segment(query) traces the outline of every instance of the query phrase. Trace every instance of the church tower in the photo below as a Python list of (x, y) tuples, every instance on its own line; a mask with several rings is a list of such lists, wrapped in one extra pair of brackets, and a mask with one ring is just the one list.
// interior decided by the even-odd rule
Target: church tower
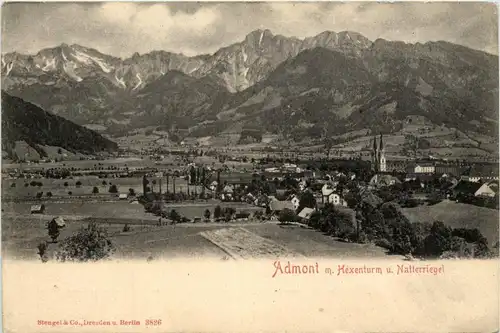
[(374, 172), (378, 172), (379, 170), (379, 157), (377, 143), (376, 137), (374, 135), (373, 140), (373, 144), (371, 156), (372, 168)]
[(383, 138), (382, 134), (380, 134), (380, 138), (378, 154), (378, 168), (380, 172), (385, 172), (387, 171), (387, 167), (385, 154), (385, 150), (383, 142)]

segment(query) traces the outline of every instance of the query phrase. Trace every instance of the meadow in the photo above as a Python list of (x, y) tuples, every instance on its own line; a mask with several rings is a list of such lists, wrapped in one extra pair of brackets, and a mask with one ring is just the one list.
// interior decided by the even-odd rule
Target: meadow
[(499, 212), (498, 210), (461, 203), (446, 200), (435, 205), (429, 206), (420, 206), (413, 208), (403, 208), (404, 214), (413, 222), (427, 222), (431, 223), (435, 221), (441, 221), (445, 224), (453, 228), (477, 228), (488, 240), (489, 245), (492, 246), (499, 240)]

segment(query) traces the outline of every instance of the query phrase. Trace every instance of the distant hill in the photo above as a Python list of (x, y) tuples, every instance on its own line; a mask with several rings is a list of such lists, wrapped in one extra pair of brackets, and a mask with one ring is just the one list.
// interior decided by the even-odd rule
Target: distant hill
[(43, 146), (60, 147), (71, 152), (85, 154), (91, 154), (104, 151), (112, 151), (117, 149), (117, 144), (107, 139), (91, 130), (76, 124), (59, 116), (48, 113), (40, 108), (17, 97), (12, 96), (2, 90), (1, 97), (2, 133), (2, 150), (8, 154), (11, 158), (16, 158), (14, 150), (16, 142), (23, 141), (38, 152), (42, 156), (46, 156)]

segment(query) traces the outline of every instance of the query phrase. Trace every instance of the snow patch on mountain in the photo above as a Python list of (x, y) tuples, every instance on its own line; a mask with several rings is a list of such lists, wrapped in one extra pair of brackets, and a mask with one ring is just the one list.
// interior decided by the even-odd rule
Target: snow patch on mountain
[(64, 60), (64, 61), (68, 61), (68, 59), (65, 55), (63, 50), (61, 50), (61, 54)]
[(56, 64), (56, 60), (57, 59), (53, 58), (49, 60), (46, 60), (45, 66), (41, 69), (44, 71), (48, 71), (52, 69), (52, 70), (56, 69), (55, 62)]
[(14, 64), (14, 62), (10, 62), (12, 63), (7, 64), (7, 70), (5, 74), (7, 76), (8, 76), (12, 69)]
[(262, 40), (263, 40), (264, 32), (261, 32), (260, 39), (259, 40), (259, 44), (257, 45), (261, 46)]
[(126, 89), (127, 87), (125, 82), (123, 78), (122, 76), (122, 78), (118, 78), (115, 73), (115, 79), (119, 85), (120, 85), (124, 88)]
[(141, 78), (139, 73), (136, 73), (136, 77), (139, 81), (136, 85), (132, 90), (135, 90), (140, 87), (140, 86), (143, 82)]
[(84, 53), (77, 50), (74, 50), (75, 52), (73, 56), (79, 61), (87, 65), (97, 64), (101, 69), (103, 71), (106, 73), (110, 73), (112, 71), (113, 67), (107, 64), (101, 59), (94, 57)]
[(63, 68), (67, 75), (73, 79), (78, 82), (81, 82), (83, 79), (77, 75), (74, 71), (75, 65), (73, 62), (63, 63)]

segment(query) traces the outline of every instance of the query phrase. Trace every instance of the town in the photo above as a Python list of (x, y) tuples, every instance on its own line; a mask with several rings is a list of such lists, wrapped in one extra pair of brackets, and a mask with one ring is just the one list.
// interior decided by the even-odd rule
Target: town
[[(240, 227), (262, 228), (266, 233), (275, 228), (310, 235), (311, 229), (329, 236), (324, 242), (352, 244), (352, 251), (377, 253), (382, 257), (384, 252), (423, 257), (450, 256), (482, 256), (491, 254), (498, 245), (498, 164), (489, 162), (448, 161), (430, 158), (415, 160), (392, 160), (386, 157), (383, 134), (372, 138), (369, 158), (353, 157), (346, 159), (294, 155), (279, 157), (264, 153), (243, 155), (191, 147), (151, 154), (110, 156), (87, 160), (31, 162), (5, 164), (2, 169), (3, 197), (2, 213), (5, 221), (4, 232), (29, 236), (30, 228), (38, 231), (28, 237), (29, 247), (24, 238), (11, 237), (5, 240), (7, 253), (11, 249), (17, 255), (34, 256), (37, 248), (47, 236), (45, 229), (52, 230), (52, 241), (84, 222), (106, 225), (121, 245), (121, 254), (138, 253), (138, 248), (147, 244), (148, 256), (161, 255), (169, 251), (169, 236), (159, 237), (164, 231), (167, 236), (176, 225), (199, 225), (200, 230), (196, 237), (202, 237), (235, 258), (251, 258), (261, 251), (266, 255), (282, 254), (315, 255), (315, 249), (290, 251), (279, 239), (266, 239), (257, 233), (242, 233)], [(228, 239), (249, 234), (256, 238), (248, 247), (231, 245)], [(432, 244), (432, 232), (447, 233), (449, 237), (446, 244)], [(23, 219), (41, 222), (28, 228), (18, 226)], [(137, 232), (144, 243), (126, 244)], [(174, 250), (184, 253), (180, 243)], [(196, 243), (195, 251), (203, 251)]]

